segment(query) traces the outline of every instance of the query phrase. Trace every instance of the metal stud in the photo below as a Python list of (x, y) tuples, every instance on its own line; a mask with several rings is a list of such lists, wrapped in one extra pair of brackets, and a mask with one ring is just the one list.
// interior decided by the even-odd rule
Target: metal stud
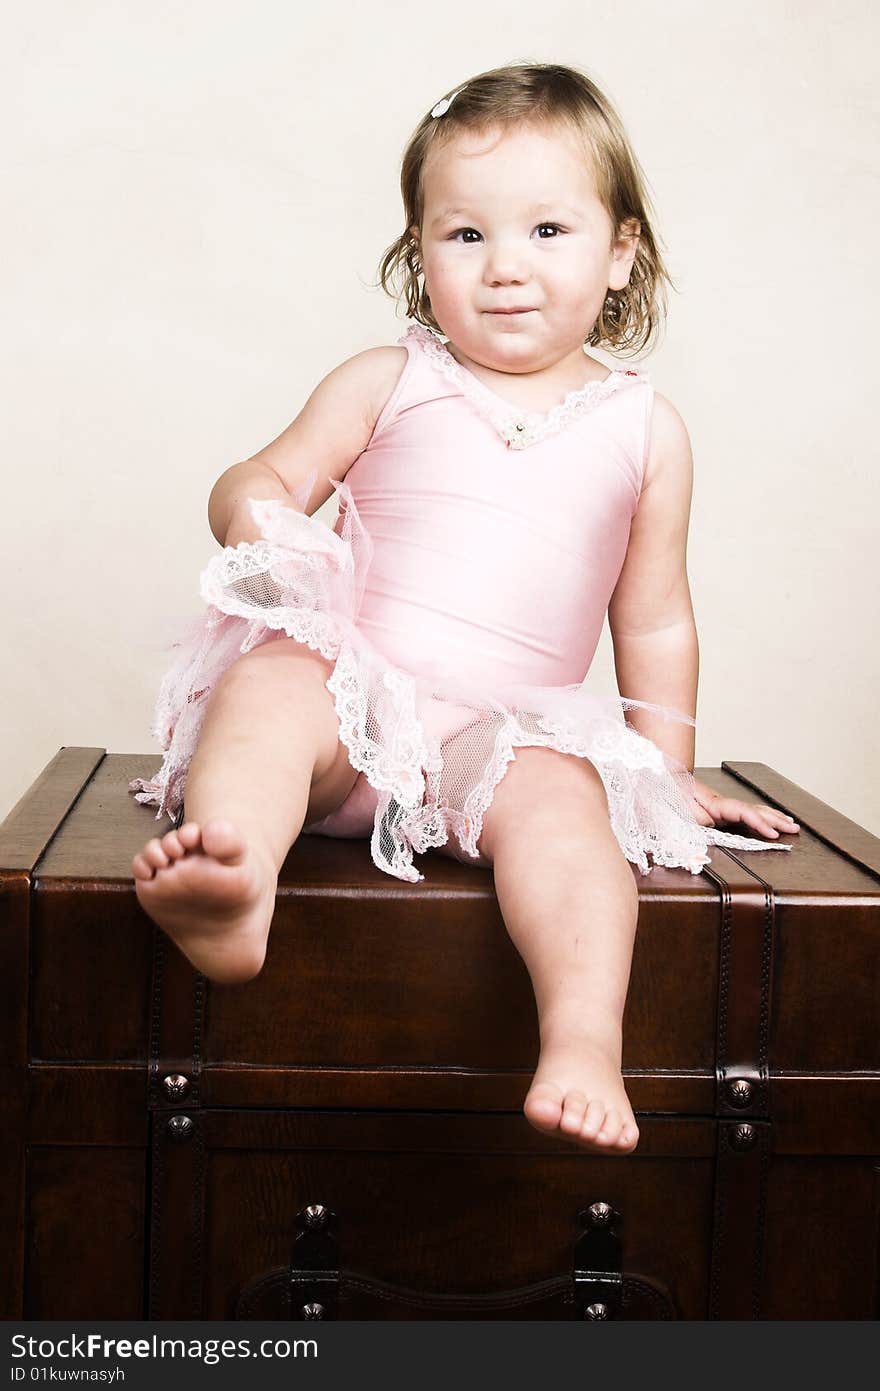
[(323, 1319), (324, 1315), (324, 1306), (316, 1302), (311, 1302), (302, 1306), (302, 1315), (305, 1320), (312, 1320)]
[(194, 1122), (189, 1116), (181, 1115), (175, 1115), (168, 1120), (166, 1130), (170, 1138), (175, 1141), (189, 1140), (193, 1135), (195, 1128)]
[(740, 1123), (731, 1133), (729, 1139), (730, 1147), (737, 1151), (748, 1151), (754, 1147), (757, 1137), (754, 1127), (747, 1123)]
[(176, 1072), (165, 1077), (162, 1084), (167, 1097), (173, 1101), (180, 1101), (188, 1094), (190, 1087), (189, 1078)]
[(594, 1320), (607, 1320), (609, 1316), (607, 1304), (602, 1303), (594, 1303), (586, 1307), (584, 1315), (585, 1319)]
[(587, 1214), (590, 1225), (594, 1227), (599, 1228), (608, 1226), (611, 1220), (613, 1212), (613, 1208), (607, 1203), (599, 1201), (593, 1204), (587, 1209)]
[(326, 1225), (328, 1218), (328, 1211), (325, 1205), (319, 1204), (308, 1205), (304, 1210), (305, 1225), (312, 1230), (319, 1230)]
[(728, 1081), (726, 1090), (729, 1104), (741, 1108), (749, 1105), (752, 1099), (754, 1089), (751, 1083), (745, 1079), (740, 1078)]

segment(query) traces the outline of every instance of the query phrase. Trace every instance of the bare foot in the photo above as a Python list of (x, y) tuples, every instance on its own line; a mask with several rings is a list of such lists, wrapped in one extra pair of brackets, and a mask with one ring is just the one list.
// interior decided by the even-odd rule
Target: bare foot
[(571, 1140), (582, 1147), (598, 1152), (631, 1153), (636, 1147), (640, 1134), (622, 1081), (619, 1047), (609, 1046), (592, 1035), (570, 1031), (548, 1037), (543, 1034), (539, 1065), (524, 1104), (524, 1115), (540, 1131)]
[(257, 854), (230, 820), (210, 819), (202, 825), (191, 821), (159, 838), (152, 838), (132, 861), (136, 895), (145, 912), (168, 934), (196, 969), (218, 983), (238, 983), (254, 978), (263, 966), (278, 880), (267, 861)]

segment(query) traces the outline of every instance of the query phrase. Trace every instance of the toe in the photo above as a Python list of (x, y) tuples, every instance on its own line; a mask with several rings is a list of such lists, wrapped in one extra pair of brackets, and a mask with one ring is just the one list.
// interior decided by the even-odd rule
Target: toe
[(201, 841), (201, 826), (197, 823), (190, 821), (186, 821), (180, 826), (177, 831), (178, 838), (186, 850), (190, 851), (198, 847)]
[(550, 1083), (538, 1083), (533, 1085), (527, 1097), (524, 1109), (530, 1120), (543, 1126), (553, 1127), (558, 1125), (562, 1109), (563, 1093), (557, 1085)]
[(603, 1125), (597, 1136), (598, 1141), (605, 1145), (613, 1145), (617, 1140), (622, 1124), (622, 1117), (616, 1109), (612, 1108), (607, 1111)]
[(176, 860), (185, 855), (186, 851), (179, 838), (177, 831), (175, 830), (166, 834), (163, 838), (161, 843), (164, 850), (170, 858)]
[(161, 843), (157, 838), (153, 838), (146, 845), (142, 853), (144, 857), (155, 869), (167, 867), (170, 862), (162, 847)]
[(599, 1100), (595, 1099), (590, 1101), (584, 1120), (581, 1133), (585, 1138), (593, 1139), (597, 1134), (605, 1117), (605, 1105)]
[(566, 1093), (560, 1121), (560, 1129), (568, 1134), (575, 1134), (579, 1132), (583, 1124), (588, 1102), (585, 1092), (574, 1089)]
[(132, 864), (132, 869), (134, 877), (139, 880), (147, 881), (152, 879), (155, 871), (142, 854), (138, 853), (133, 859)]
[(245, 843), (241, 834), (230, 821), (220, 818), (207, 821), (202, 829), (202, 845), (206, 852), (227, 863), (235, 863), (244, 857)]
[(617, 1143), (618, 1147), (628, 1152), (635, 1148), (639, 1137), (639, 1132), (637, 1127), (634, 1122), (628, 1122), (623, 1125), (619, 1134)]

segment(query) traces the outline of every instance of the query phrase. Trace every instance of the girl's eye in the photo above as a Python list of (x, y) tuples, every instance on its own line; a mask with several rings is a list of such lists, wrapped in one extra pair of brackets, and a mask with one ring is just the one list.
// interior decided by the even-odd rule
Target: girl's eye
[[(460, 228), (450, 236), (452, 240), (457, 240), (462, 237), (467, 233), (473, 233), (477, 238), (481, 235), (473, 228)], [(560, 225), (551, 223), (538, 224), (538, 231), (548, 228), (552, 229), (554, 233), (560, 233), (564, 230)], [(548, 238), (540, 237), (541, 240), (556, 239), (556, 236)], [(474, 244), (467, 241), (465, 244)]]

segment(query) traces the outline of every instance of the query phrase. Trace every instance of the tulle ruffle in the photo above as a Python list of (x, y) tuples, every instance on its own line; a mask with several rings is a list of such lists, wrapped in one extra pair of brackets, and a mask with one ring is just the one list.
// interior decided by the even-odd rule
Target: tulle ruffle
[(276, 501), (250, 501), (251, 511), (265, 539), (222, 550), (201, 574), (200, 589), (207, 610), (175, 643), (176, 657), (161, 681), (152, 731), (166, 754), (155, 777), (129, 783), (139, 802), (158, 806), (157, 817), (175, 818), (182, 805), (188, 765), (196, 748), (210, 693), (231, 664), (259, 644), (287, 635), (335, 663), (326, 685), (334, 697), (340, 736), (353, 767), (361, 771), (378, 796), (370, 844), (374, 863), (388, 874), (413, 883), (425, 878), (413, 865), (413, 856), (455, 838), (465, 856), (477, 858), (483, 817), (517, 747), (542, 746), (592, 761), (603, 781), (612, 829), (626, 858), (645, 875), (656, 864), (699, 872), (709, 861), (709, 844), (745, 850), (791, 849), (786, 845), (723, 832), (701, 825), (693, 815), (693, 774), (625, 722), (625, 710), (638, 707), (693, 725), (690, 716), (641, 701), (597, 695), (580, 686), (493, 685), (416, 674), (391, 664), (357, 628), (357, 619), (373, 548), (347, 484), (337, 484), (342, 524), (339, 534), (303, 512), (315, 474), (294, 496), (295, 508)]

